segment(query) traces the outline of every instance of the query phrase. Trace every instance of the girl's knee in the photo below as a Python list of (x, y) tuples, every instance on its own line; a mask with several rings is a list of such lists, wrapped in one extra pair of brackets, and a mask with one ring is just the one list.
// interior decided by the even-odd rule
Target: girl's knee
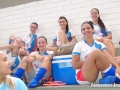
[(23, 49), (20, 49), (19, 51), (19, 55), (26, 56), (28, 55), (27, 51)]
[(104, 39), (103, 43), (106, 44), (110, 44), (111, 42), (111, 40), (109, 39)]
[(44, 60), (42, 61), (46, 62), (50, 62), (51, 58), (50, 60), (50, 57), (44, 57)]
[(28, 57), (27, 56), (23, 57), (23, 58), (21, 62), (21, 65), (27, 65), (29, 67), (30, 66), (31, 67), (32, 66), (32, 62), (28, 63)]
[(21, 60), (21, 63), (25, 63), (27, 58), (26, 56), (22, 58), (24, 59)]
[(96, 55), (100, 53), (102, 53), (102, 51), (98, 49), (93, 49), (95, 50), (92, 50), (91, 54)]
[(59, 30), (58, 34), (61, 35), (61, 34), (65, 34), (65, 31), (61, 30)]

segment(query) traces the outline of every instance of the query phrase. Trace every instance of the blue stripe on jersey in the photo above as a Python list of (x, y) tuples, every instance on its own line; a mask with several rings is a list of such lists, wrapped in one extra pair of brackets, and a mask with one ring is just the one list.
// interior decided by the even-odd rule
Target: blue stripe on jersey
[(104, 49), (109, 50), (106, 48), (101, 49), (103, 50)]
[[(44, 55), (50, 55), (47, 53), (47, 49), (44, 53)], [(40, 51), (38, 51), (38, 52), (40, 56)]]
[(15, 59), (15, 60), (11, 66), (10, 65), (11, 70), (15, 69), (20, 63), (19, 59), (18, 58), (17, 56)]
[(100, 50), (102, 49), (102, 48), (101, 44), (99, 44), (95, 43), (95, 47)]
[(85, 40), (84, 38), (84, 42), (91, 47), (94, 45), (94, 39), (92, 45), (89, 45)]
[(70, 42), (71, 40), (71, 32), (68, 32), (66, 33), (68, 41)]
[(107, 35), (106, 31), (101, 28), (100, 27), (100, 31), (103, 35), (102, 34), (103, 37), (107, 36)]
[(50, 55), (47, 53), (47, 49), (44, 53), (44, 55)]
[(78, 52), (72, 52), (72, 55), (76, 55), (80, 56), (80, 53)]
[(53, 41), (57, 41), (57, 38), (54, 38)]
[(38, 35), (34, 34), (31, 40), (30, 46), (32, 47), (28, 48), (27, 52), (28, 50), (30, 54), (33, 50), (35, 46), (37, 38), (37, 36)]
[[(69, 42), (71, 41), (71, 32), (67, 32), (66, 35)], [(57, 38), (54, 38), (53, 41), (57, 41)]]
[(16, 57), (17, 59), (18, 55), (17, 56), (13, 56), (12, 51), (10, 51), (10, 53), (12, 57)]
[(107, 31), (106, 34), (112, 33), (111, 32), (111, 31)]

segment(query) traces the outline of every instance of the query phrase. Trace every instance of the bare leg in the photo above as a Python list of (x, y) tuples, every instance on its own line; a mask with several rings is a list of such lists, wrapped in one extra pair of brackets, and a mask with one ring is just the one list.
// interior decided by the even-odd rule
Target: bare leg
[(119, 66), (120, 66), (120, 56), (116, 57), (115, 58), (115, 59)]
[[(24, 57), (21, 62), (19, 66), (19, 67), (24, 69), (25, 70), (27, 71), (25, 72), (31, 72), (33, 69), (32, 63), (27, 63), (26, 61), (26, 57)], [(51, 65), (50, 61), (51, 61), (49, 57), (46, 56), (44, 59), (42, 64), (41, 67), (44, 67), (46, 70), (51, 71)], [(31, 57), (30, 58), (31, 60)]]
[(51, 70), (50, 65), (50, 58), (49, 57), (45, 57), (41, 66), (41, 67), (34, 78), (28, 85), (29, 88), (33, 88), (38, 86), (39, 81), (44, 77), (45, 73), (49, 70)]
[[(66, 37), (65, 31), (61, 30), (60, 29), (58, 33), (59, 35), (60, 44), (64, 44), (68, 42), (67, 35)], [(52, 46), (46, 46), (46, 49), (52, 51), (56, 52), (57, 48)]]
[(51, 62), (50, 58), (46, 56), (43, 61), (42, 65), (40, 66), (46, 68), (48, 74), (49, 71), (50, 73), (51, 71)]
[(27, 56), (28, 54), (28, 52), (26, 50), (22, 49), (19, 50), (19, 55), (23, 56)]
[(61, 30), (60, 29), (58, 33), (59, 35), (60, 44), (63, 44), (68, 42), (67, 35), (66, 37), (65, 31)]
[(83, 75), (87, 81), (92, 82), (93, 82), (97, 79), (99, 71), (103, 71), (109, 67), (110, 65), (110, 64), (107, 60), (105, 56), (102, 52), (103, 51), (97, 50), (95, 50), (91, 52), (86, 60), (83, 65), (82, 68)]
[(26, 57), (24, 57), (18, 67), (21, 68), (22, 68), (27, 72), (29, 73), (30, 72), (34, 69), (32, 65), (32, 63), (27, 63), (26, 61)]
[(56, 52), (57, 48), (55, 47), (50, 46), (46, 46), (46, 48), (47, 50)]
[(109, 39), (105, 39), (103, 42), (108, 49), (109, 53), (114, 57), (116, 56), (116, 50), (111, 40)]
[[(32, 63), (28, 63), (28, 57), (24, 57), (20, 63), (15, 73), (14, 72), (14, 77), (21, 78), (23, 75), (25, 71), (30, 72), (34, 69), (32, 65)], [(31, 57), (32, 60), (35, 58)]]

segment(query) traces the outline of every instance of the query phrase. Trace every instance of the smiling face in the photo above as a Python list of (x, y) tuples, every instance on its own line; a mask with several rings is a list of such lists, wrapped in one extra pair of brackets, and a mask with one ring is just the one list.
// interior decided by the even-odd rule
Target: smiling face
[(100, 18), (99, 11), (96, 9), (92, 9), (91, 12), (91, 17), (93, 21), (98, 21), (99, 16)]
[(35, 24), (31, 24), (30, 26), (30, 30), (32, 34), (35, 34), (38, 28), (39, 27)]
[(64, 18), (60, 18), (62, 19), (58, 19), (60, 20), (58, 21), (61, 28), (62, 29), (66, 29), (66, 25), (68, 24), (66, 20)]
[(93, 24), (85, 23), (83, 25), (82, 23), (81, 30), (81, 31), (85, 38), (91, 38), (93, 34), (94, 31), (93, 26), (90, 26)]
[(6, 54), (4, 52), (0, 51), (0, 76), (5, 76), (10, 74), (11, 72), (10, 67), (11, 63), (7, 58)]
[(17, 38), (13, 41), (13, 45), (16, 46), (22, 47), (23, 41), (22, 43), (22, 39), (18, 37), (19, 38)]
[(46, 39), (42, 38), (39, 38), (37, 41), (37, 46), (39, 49), (40, 50), (45, 50), (46, 48), (47, 43)]

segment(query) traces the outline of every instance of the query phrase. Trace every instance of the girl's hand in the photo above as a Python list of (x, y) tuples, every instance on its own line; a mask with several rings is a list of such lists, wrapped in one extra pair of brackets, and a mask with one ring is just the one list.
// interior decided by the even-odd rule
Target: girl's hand
[(101, 38), (97, 40), (100, 42), (104, 42), (102, 41), (105, 39)]
[(44, 60), (44, 56), (40, 55), (36, 55), (36, 59), (42, 62)]
[(25, 56), (27, 57), (24, 57), (26, 63), (30, 63), (34, 60), (30, 60), (29, 56)]
[(114, 57), (115, 60), (120, 59), (118, 57)]
[(94, 38), (94, 40), (96, 40), (100, 42), (103, 42), (104, 40), (104, 38), (102, 37), (100, 38)]
[(46, 56), (50, 58), (50, 60), (54, 57), (51, 55)]
[(98, 38), (94, 38), (94, 40), (99, 41), (99, 39)]

